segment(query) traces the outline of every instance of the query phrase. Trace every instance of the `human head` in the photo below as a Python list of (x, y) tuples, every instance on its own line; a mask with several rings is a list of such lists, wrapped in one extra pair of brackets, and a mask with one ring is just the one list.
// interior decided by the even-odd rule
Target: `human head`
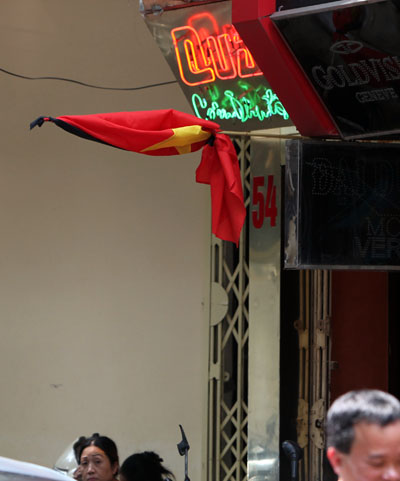
[(83, 481), (82, 478), (82, 466), (80, 466), (80, 456), (81, 446), (85, 443), (87, 438), (85, 436), (81, 436), (74, 442), (73, 447), (74, 456), (78, 465), (74, 471), (72, 477), (77, 481)]
[(400, 403), (393, 395), (377, 390), (360, 390), (349, 392), (338, 398), (332, 405), (328, 412), (327, 421), (327, 456), (335, 472), (341, 481), (400, 481)]
[(79, 458), (79, 465), (81, 468), (81, 474), (83, 481), (112, 481), (118, 473), (119, 465), (119, 459), (116, 445), (113, 440), (106, 436), (102, 436), (95, 432), (91, 437), (77, 440), (76, 453)]
[(393, 396), (385, 392), (377, 390), (355, 390), (347, 393), (335, 400), (328, 411), (327, 418), (327, 446), (334, 446), (338, 451), (349, 454), (354, 438), (354, 426), (360, 422), (373, 423), (383, 427), (397, 420), (400, 420), (400, 402)]
[(88, 438), (85, 437), (85, 436), (81, 436), (74, 442), (73, 447), (74, 455), (78, 465), (79, 465), (80, 461), (80, 455), (82, 446), (85, 444)]
[(172, 472), (167, 469), (162, 465), (163, 459), (157, 454), (153, 452), (148, 451), (144, 452), (136, 453), (126, 459), (121, 466), (120, 471), (120, 477), (121, 481), (161, 481), (167, 478), (174, 478)]

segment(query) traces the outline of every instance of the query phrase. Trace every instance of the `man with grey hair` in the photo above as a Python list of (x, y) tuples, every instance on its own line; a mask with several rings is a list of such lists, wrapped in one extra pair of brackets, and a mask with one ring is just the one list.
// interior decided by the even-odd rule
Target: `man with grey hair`
[(348, 392), (335, 400), (328, 411), (327, 422), (327, 456), (340, 481), (400, 481), (400, 402), (393, 396), (380, 390), (360, 390)]

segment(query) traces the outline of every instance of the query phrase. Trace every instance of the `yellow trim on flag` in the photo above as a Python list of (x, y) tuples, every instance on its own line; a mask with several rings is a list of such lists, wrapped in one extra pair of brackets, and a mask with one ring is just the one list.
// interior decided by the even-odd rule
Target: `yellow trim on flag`
[(211, 135), (211, 133), (203, 130), (201, 126), (197, 125), (193, 125), (172, 129), (173, 135), (167, 139), (163, 141), (156, 144), (150, 146), (140, 151), (143, 152), (150, 151), (170, 147), (175, 147), (180, 154), (191, 153), (191, 144), (207, 140)]

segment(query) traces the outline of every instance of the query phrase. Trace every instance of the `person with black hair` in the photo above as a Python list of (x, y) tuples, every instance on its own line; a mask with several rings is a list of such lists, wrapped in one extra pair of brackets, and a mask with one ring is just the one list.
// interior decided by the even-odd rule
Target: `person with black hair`
[(83, 481), (82, 478), (82, 468), (80, 465), (80, 449), (83, 444), (88, 439), (84, 436), (80, 436), (77, 441), (73, 444), (73, 449), (75, 458), (78, 465), (78, 467), (74, 470), (73, 474), (73, 478), (77, 481)]
[(108, 437), (99, 435), (98, 433), (94, 433), (93, 435), (87, 438), (81, 437), (77, 440), (73, 447), (79, 465), (76, 480), (81, 477), (82, 481), (115, 481), (119, 470), (119, 459), (117, 447), (114, 441)]
[(175, 479), (173, 473), (162, 465), (163, 460), (159, 455), (154, 452), (148, 451), (133, 454), (126, 459), (121, 466), (120, 471), (120, 481), (167, 481), (165, 480), (174, 481)]
[(328, 411), (327, 420), (327, 456), (333, 469), (338, 476), (340, 481), (400, 481), (400, 403), (398, 399), (384, 391), (364, 389), (348, 392), (335, 400)]

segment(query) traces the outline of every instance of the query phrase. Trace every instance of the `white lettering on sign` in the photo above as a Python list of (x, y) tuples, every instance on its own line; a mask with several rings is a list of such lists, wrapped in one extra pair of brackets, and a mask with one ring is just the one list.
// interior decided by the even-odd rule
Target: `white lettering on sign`
[(364, 224), (366, 231), (366, 237), (355, 236), (353, 240), (353, 252), (356, 257), (378, 259), (386, 259), (390, 260), (393, 256), (400, 258), (400, 217), (397, 215), (386, 215), (384, 214), (373, 219), (366, 217)]
[(356, 93), (355, 96), (359, 103), (364, 103), (380, 101), (385, 100), (389, 100), (398, 98), (396, 91), (392, 88), (385, 88), (383, 89), (379, 89), (367, 91), (359, 92)]
[(332, 160), (324, 157), (316, 157), (306, 162), (307, 166), (311, 166), (312, 186), (312, 195), (325, 196), (330, 195), (340, 197), (347, 197), (345, 196), (357, 197), (365, 195), (367, 191), (380, 196), (385, 196), (400, 188), (400, 162), (393, 163), (388, 162), (383, 159), (379, 162), (374, 162), (368, 168), (366, 163), (361, 159), (355, 159), (351, 157), (342, 156), (337, 159)]
[(336, 66), (329, 66), (326, 68), (320, 65), (315, 65), (312, 69), (312, 75), (317, 85), (326, 90), (330, 90), (335, 88), (339, 88), (367, 85), (373, 82), (380, 82), (391, 81), (400, 79), (400, 59), (396, 56), (390, 56), (383, 58), (374, 58), (360, 61), (355, 63), (343, 64)]

